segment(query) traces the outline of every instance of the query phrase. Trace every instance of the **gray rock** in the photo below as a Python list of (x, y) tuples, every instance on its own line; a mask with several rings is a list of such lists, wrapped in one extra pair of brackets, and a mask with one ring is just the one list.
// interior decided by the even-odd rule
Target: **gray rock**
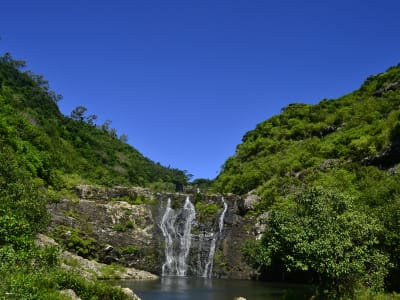
[(72, 300), (81, 300), (72, 289), (68, 289), (64, 290), (61, 290), (60, 293), (62, 295), (68, 297)]
[(106, 246), (105, 244), (104, 251), (105, 253), (109, 253), (110, 252), (114, 249), (113, 246), (112, 246), (108, 244)]
[(37, 234), (35, 242), (37, 246), (42, 247), (55, 246), (59, 246), (57, 242), (53, 239), (43, 234), (39, 234), (41, 233)]
[(239, 201), (239, 209), (241, 213), (245, 213), (250, 210), (254, 209), (255, 205), (260, 202), (260, 197), (256, 195), (252, 194), (248, 194), (247, 196)]
[(257, 217), (256, 224), (255, 222), (254, 229), (254, 235), (256, 236), (256, 240), (260, 240), (261, 239), (263, 234), (266, 230), (269, 216), (270, 216), (270, 212), (264, 212), (264, 213)]
[[(89, 279), (93, 279), (94, 277), (100, 279), (120, 279), (143, 280), (153, 280), (159, 277), (148, 272), (131, 268), (118, 267), (113, 270), (108, 265), (94, 261), (95, 260), (89, 260), (73, 254), (69, 252), (64, 251), (61, 256), (62, 260), (67, 263), (72, 262), (72, 266), (67, 265), (64, 263), (63, 267), (66, 269), (71, 269), (79, 273), (83, 276)], [(108, 271), (104, 271), (108, 269)]]
[(338, 162), (340, 160), (336, 159), (328, 159), (326, 160), (321, 164), (320, 169), (321, 171), (325, 171), (325, 170), (333, 168)]
[(391, 83), (390, 83), (383, 87), (379, 89), (374, 92), (374, 96), (380, 96), (384, 93), (390, 90), (395, 90), (399, 88), (400, 88), (400, 81), (396, 81)]
[(124, 293), (128, 298), (128, 299), (133, 300), (141, 300), (138, 296), (134, 294), (132, 290), (128, 288), (122, 288), (122, 290)]

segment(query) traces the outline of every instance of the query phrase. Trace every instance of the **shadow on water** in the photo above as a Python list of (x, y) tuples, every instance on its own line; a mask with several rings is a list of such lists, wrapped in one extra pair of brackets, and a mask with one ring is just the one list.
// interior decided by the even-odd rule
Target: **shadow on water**
[(129, 287), (143, 300), (224, 300), (232, 300), (236, 297), (240, 296), (250, 300), (264, 300), (287, 299), (309, 299), (310, 295), (309, 291), (309, 287), (297, 285), (291, 285), (277, 284), (255, 281), (223, 279), (192, 278), (190, 277), (162, 277), (161, 279), (152, 281), (119, 281), (115, 283), (123, 287)]

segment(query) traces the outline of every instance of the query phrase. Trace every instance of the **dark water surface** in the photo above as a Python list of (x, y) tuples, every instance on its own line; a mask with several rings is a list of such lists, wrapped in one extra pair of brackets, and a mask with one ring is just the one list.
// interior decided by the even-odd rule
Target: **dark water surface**
[(236, 297), (240, 296), (250, 300), (264, 300), (287, 299), (307, 299), (306, 294), (306, 289), (302, 286), (295, 286), (281, 285), (255, 281), (223, 279), (213, 279), (182, 277), (164, 277), (160, 279), (152, 281), (118, 281), (117, 284), (123, 287), (129, 287), (143, 300), (223, 300), (232, 300)]

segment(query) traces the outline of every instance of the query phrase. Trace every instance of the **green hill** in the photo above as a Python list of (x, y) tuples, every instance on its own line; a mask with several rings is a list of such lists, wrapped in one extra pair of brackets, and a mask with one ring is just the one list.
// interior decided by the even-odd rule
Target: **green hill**
[(81, 299), (129, 299), (121, 290), (102, 282), (88, 281), (77, 273), (60, 268), (58, 248), (53, 246), (41, 248), (35, 244), (36, 233), (46, 229), (49, 217), (46, 206), (49, 201), (59, 201), (63, 196), (70, 194), (71, 188), (80, 183), (108, 186), (115, 185), (138, 185), (174, 189), (187, 183), (188, 177), (186, 172), (177, 169), (167, 168), (155, 163), (118, 138), (115, 129), (110, 128), (108, 123), (97, 127), (93, 122), (93, 116), (86, 116), (83, 108), (77, 108), (71, 118), (61, 115), (56, 102), (61, 98), (49, 89), (48, 83), (40, 76), (28, 71), (21, 71), (25, 62), (14, 60), (8, 53), (0, 57), (0, 278), (0, 299), (68, 299), (60, 294), (60, 290), (73, 289)]
[(164, 167), (145, 157), (134, 148), (120, 140), (116, 135), (116, 131), (107, 124), (96, 126), (93, 121), (93, 115), (85, 116), (85, 109), (77, 111), (74, 118), (64, 116), (60, 112), (57, 105), (58, 96), (53, 92), (49, 90), (48, 83), (43, 78), (28, 71), (23, 72), (19, 70), (22, 63), (13, 59), (9, 55), (5, 55), (0, 60), (0, 143), (2, 147), (7, 147), (22, 161), (33, 177), (41, 178), (45, 184), (57, 189), (62, 188), (65, 183), (71, 180), (82, 180), (93, 184), (110, 185), (147, 185), (151, 183), (158, 182), (182, 185), (187, 183), (188, 178), (185, 172), (175, 169)]
[[(400, 161), (400, 125), (399, 121), (400, 109), (400, 67), (395, 67), (382, 74), (369, 77), (359, 90), (335, 100), (324, 100), (316, 105), (294, 103), (282, 109), (282, 113), (257, 125), (255, 129), (246, 133), (234, 156), (228, 159), (216, 181), (216, 187), (222, 191), (243, 194), (255, 189), (262, 198), (271, 203), (283, 196), (292, 188), (311, 183), (323, 181), (329, 176), (351, 176), (356, 169), (380, 172), (397, 166)], [(343, 190), (349, 190), (344, 186), (338, 186)], [(372, 165), (376, 168), (367, 168)]]
[[(255, 129), (246, 133), (235, 154), (226, 161), (214, 184), (218, 191), (244, 194), (251, 192), (257, 194), (261, 199), (250, 214), (260, 215), (268, 211), (269, 228), (260, 242), (247, 246), (246, 254), (249, 260), (267, 275), (274, 272), (293, 273), (300, 272), (304, 278), (310, 278), (319, 284), (341, 293), (352, 290), (355, 285), (382, 287), (399, 289), (400, 267), (400, 184), (400, 66), (389, 68), (385, 73), (368, 77), (359, 89), (336, 100), (323, 100), (315, 105), (295, 103), (284, 108), (281, 113), (257, 125)], [(365, 278), (366, 273), (374, 274), (375, 278)]]

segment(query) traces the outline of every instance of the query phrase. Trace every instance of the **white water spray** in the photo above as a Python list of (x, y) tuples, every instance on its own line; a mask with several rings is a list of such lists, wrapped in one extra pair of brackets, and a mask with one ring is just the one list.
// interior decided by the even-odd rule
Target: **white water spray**
[(202, 277), (209, 278), (211, 277), (212, 273), (214, 256), (215, 254), (216, 242), (221, 233), (223, 229), (224, 219), (228, 207), (223, 197), (222, 196), (222, 200), (224, 207), (223, 211), (220, 216), (219, 221), (219, 232), (215, 233), (212, 234), (212, 238), (208, 257)]
[(171, 207), (171, 199), (168, 199), (167, 206), (163, 215), (160, 225), (165, 241), (165, 262), (162, 267), (162, 275), (164, 276), (168, 275), (185, 276), (188, 268), (187, 262), (187, 258), (189, 254), (191, 243), (191, 227), (196, 215), (195, 209), (188, 196), (182, 210), (179, 214)]
[(171, 200), (172, 199), (168, 198), (167, 206), (165, 211), (160, 225), (163, 235), (165, 239), (165, 254), (166, 260), (162, 267), (162, 275), (165, 275), (168, 271), (168, 273), (173, 270), (176, 270), (176, 264), (173, 253), (173, 240), (175, 233), (174, 227), (174, 223), (176, 219), (176, 215), (174, 211), (171, 207)]
[(190, 250), (191, 242), (191, 229), (192, 223), (195, 218), (196, 214), (194, 206), (190, 201), (189, 197), (186, 197), (185, 203), (183, 208), (183, 212), (185, 215), (185, 221), (183, 230), (183, 234), (178, 234), (180, 238), (180, 252), (178, 258), (178, 263), (177, 276), (185, 276), (187, 271), (187, 258)]
[(224, 207), (224, 208), (219, 220), (219, 232), (221, 233), (223, 229), (224, 219), (228, 206), (224, 199), (224, 197), (221, 198), (223, 199), (221, 199), (223, 203)]

